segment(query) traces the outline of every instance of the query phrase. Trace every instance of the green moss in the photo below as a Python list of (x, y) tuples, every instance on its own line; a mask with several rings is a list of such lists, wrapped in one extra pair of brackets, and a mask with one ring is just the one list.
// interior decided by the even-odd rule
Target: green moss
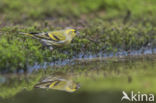
[[(0, 0), (0, 21), (0, 57), (2, 58), (0, 61), (0, 71), (7, 71), (11, 72), (18, 69), (21, 70), (21, 69), (26, 71), (27, 65), (32, 65), (36, 62), (42, 63), (44, 61), (48, 61), (53, 62), (57, 60), (71, 59), (71, 58), (80, 56), (78, 54), (89, 54), (108, 53), (114, 53), (118, 51), (126, 51), (137, 50), (143, 47), (148, 47), (154, 48), (156, 44), (156, 35), (155, 8), (155, 0), (133, 0), (129, 1), (121, 0), (113, 1), (115, 0), (96, 0), (96, 3), (92, 0), (41, 0), (16, 0), (12, 1), (8, 0)], [(72, 43), (68, 46), (61, 48), (57, 48), (52, 52), (47, 49), (43, 49), (43, 48), (39, 41), (33, 39), (26, 36), (20, 34), (20, 32), (34, 32), (58, 30), (62, 29), (68, 27), (74, 27), (80, 31), (80, 36), (75, 37)]]
[(43, 57), (41, 54), (39, 47), (40, 48), (41, 48), (41, 44), (36, 41), (29, 38), (23, 38), (23, 35), (21, 35), (17, 34), (17, 32), (16, 28), (12, 29), (8, 28), (3, 28), (3, 31), (6, 31), (5, 34), (1, 36), (0, 41), (0, 59), (1, 57), (0, 63), (1, 71), (10, 72), (17, 71), (21, 69), (24, 69), (24, 72), (27, 67), (27, 64), (31, 64), (35, 63), (32, 61), (36, 60), (41, 62)]
[(11, 72), (15, 70), (17, 70), (17, 71), (22, 69), (26, 71), (28, 65), (32, 65), (36, 62), (40, 62), (41, 63), (44, 61), (48, 61), (53, 62), (59, 60), (70, 59), (74, 57), (78, 57), (80, 53), (81, 54), (96, 54), (100, 52), (103, 53), (110, 53), (114, 52), (115, 53), (118, 51), (128, 51), (141, 49), (143, 47), (148, 47), (146, 46), (153, 48), (155, 47), (156, 39), (155, 37), (156, 33), (156, 28), (147, 22), (141, 23), (133, 23), (129, 22), (126, 24), (122, 24), (121, 21), (111, 21), (113, 22), (104, 21), (104, 22), (100, 20), (101, 21), (96, 21), (90, 22), (90, 25), (86, 28), (80, 30), (80, 35), (74, 38), (73, 42), (69, 45), (61, 48), (55, 48), (52, 52), (48, 49), (44, 49), (39, 41), (21, 34), (19, 33), (21, 32), (40, 31), (46, 31), (46, 27), (42, 30), (42, 28), (35, 27), (35, 26), (27, 28), (21, 28), (17, 26), (13, 28), (11, 27), (7, 27), (1, 28), (1, 32), (2, 34), (0, 40), (0, 55), (1, 59), (0, 61), (1, 71), (7, 71)]

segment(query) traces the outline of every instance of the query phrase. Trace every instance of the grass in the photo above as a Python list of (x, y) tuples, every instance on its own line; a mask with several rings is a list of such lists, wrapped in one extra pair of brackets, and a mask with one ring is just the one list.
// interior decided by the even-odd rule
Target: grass
[[(81, 0), (77, 1), (78, 0), (45, 0), (47, 1), (39, 0), (34, 1), (32, 0), (26, 0), (28, 1), (22, 0), (15, 0), (14, 2), (7, 0), (2, 0), (0, 4), (2, 14), (6, 14), (7, 17), (11, 19), (16, 17), (21, 16), (27, 19), (27, 18), (36, 19), (43, 19), (46, 17), (52, 17), (57, 16), (66, 17), (75, 16), (79, 17), (83, 14), (91, 13), (93, 12), (97, 12), (101, 10), (103, 10), (107, 13), (110, 14), (114, 13), (115, 12), (123, 12), (126, 10), (130, 10), (136, 16), (140, 16), (144, 14), (147, 15), (147, 14), (154, 15), (155, 15), (154, 12), (156, 9), (154, 5), (156, 2), (153, 0), (145, 1), (147, 0), (132, 0), (129, 2), (125, 0), (120, 0), (116, 1), (112, 0), (98, 0), (95, 2), (91, 0), (84, 0), (86, 1)], [(146, 8), (143, 7), (146, 6)]]
[[(91, 0), (78, 0), (38, 0), (16, 0), (12, 1), (8, 0), (1, 0), (0, 3), (0, 56), (0, 71), (4, 73), (9, 72), (17, 72), (21, 70), (27, 71), (27, 66), (32, 65), (36, 62), (43, 63), (44, 61), (48, 61), (53, 62), (57, 60), (72, 59), (70, 58), (76, 57), (80, 54), (98, 54), (99, 52), (106, 53), (114, 53), (118, 51), (126, 51), (137, 50), (146, 47), (154, 48), (156, 44), (156, 23), (154, 19), (156, 15), (154, 11), (156, 10), (155, 4), (156, 4), (155, 0), (130, 0), (132, 1), (120, 0), (116, 1), (112, 0), (97, 0), (95, 3)], [(73, 41), (71, 45), (61, 48), (57, 48), (52, 52), (47, 49), (43, 49), (42, 45), (38, 41), (33, 39), (22, 35), (18, 32), (46, 31), (59, 30), (67, 27), (74, 27), (80, 31), (80, 36), (77, 36)]]

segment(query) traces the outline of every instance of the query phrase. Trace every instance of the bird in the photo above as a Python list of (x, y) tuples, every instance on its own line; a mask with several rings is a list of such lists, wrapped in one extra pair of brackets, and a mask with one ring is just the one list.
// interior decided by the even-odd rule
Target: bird
[(43, 32), (39, 33), (35, 32), (25, 33), (21, 33), (27, 35), (39, 40), (43, 45), (43, 46), (48, 47), (49, 47), (50, 50), (53, 50), (54, 47), (62, 47), (66, 45), (70, 44), (74, 37), (80, 33), (76, 30), (71, 28), (67, 28), (67, 29), (60, 30), (48, 32)]
[(69, 76), (70, 75), (63, 74), (65, 73), (57, 72), (43, 79), (33, 87), (38, 88), (47, 89), (45, 88), (59, 90), (69, 92), (74, 92), (81, 87), (80, 86), (80, 85), (72, 80)]

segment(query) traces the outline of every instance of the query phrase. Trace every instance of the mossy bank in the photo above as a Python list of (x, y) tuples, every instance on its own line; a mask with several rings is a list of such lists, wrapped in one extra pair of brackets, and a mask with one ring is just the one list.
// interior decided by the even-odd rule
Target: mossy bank
[[(36, 62), (43, 63), (44, 61), (53, 62), (59, 60), (69, 59), (77, 57), (81, 54), (85, 55), (87, 54), (110, 53), (114, 53), (120, 51), (126, 51), (137, 50), (143, 48), (155, 48), (156, 42), (156, 22), (154, 19), (156, 16), (155, 10), (156, 10), (155, 6), (156, 2), (153, 0), (145, 1), (147, 0), (133, 0), (129, 1), (121, 0), (116, 1), (110, 0), (98, 0), (95, 2), (88, 0), (84, 1), (80, 0), (79, 1), (73, 0), (35, 0), (37, 1), (30, 0), (26, 1), (22, 0), (16, 0), (12, 1), (6, 0), (2, 0), (0, 3), (0, 72), (11, 72), (23, 70), (26, 71), (28, 65), (32, 65)], [(56, 48), (52, 51), (45, 48), (40, 44), (40, 42), (30, 37), (25, 36), (19, 33), (22, 32), (35, 32), (48, 31), (59, 30), (68, 27), (72, 27), (80, 31), (80, 35), (74, 38), (73, 42), (69, 45), (65, 47), (61, 48)]]

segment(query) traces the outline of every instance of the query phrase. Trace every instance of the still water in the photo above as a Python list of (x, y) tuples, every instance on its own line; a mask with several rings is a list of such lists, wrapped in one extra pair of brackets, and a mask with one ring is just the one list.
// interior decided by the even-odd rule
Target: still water
[[(156, 94), (156, 55), (145, 55), (143, 56), (138, 56), (117, 58), (99, 59), (101, 60), (95, 59), (88, 61), (79, 61), (73, 65), (53, 66), (48, 67), (45, 69), (40, 69), (27, 74), (10, 74), (0, 75), (0, 103), (121, 103), (122, 96), (123, 96), (122, 92), (125, 91), (129, 96), (132, 90), (136, 93), (141, 93), (152, 94)], [(129, 103), (129, 100), (123, 100), (122, 103)], [(139, 102), (143, 103), (143, 101)]]

